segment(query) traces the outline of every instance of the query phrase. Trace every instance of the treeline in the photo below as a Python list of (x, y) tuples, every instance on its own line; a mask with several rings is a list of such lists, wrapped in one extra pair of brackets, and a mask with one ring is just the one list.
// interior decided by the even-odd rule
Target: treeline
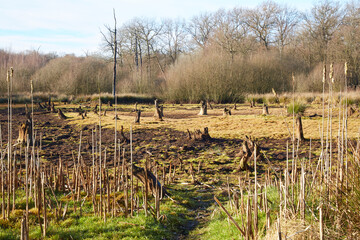
[[(172, 101), (189, 101), (194, 102), (204, 99), (220, 102), (235, 101), (241, 98), (244, 93), (269, 93), (273, 87), (277, 92), (292, 91), (293, 83), (292, 77), (294, 73), (296, 91), (322, 91), (322, 73), (324, 64), (335, 63), (335, 74), (336, 84), (344, 83), (344, 62), (348, 62), (348, 85), (354, 88), (359, 84), (360, 64), (360, 8), (358, 2), (341, 3), (327, 0), (317, 2), (309, 11), (303, 12), (272, 1), (267, 1), (251, 9), (236, 7), (232, 9), (200, 14), (187, 21), (179, 19), (167, 19), (159, 21), (154, 19), (136, 18), (116, 28), (117, 68), (117, 93), (136, 93), (156, 95)], [(67, 94), (91, 94), (99, 92), (112, 92), (112, 61), (115, 47), (113, 29), (110, 24), (103, 29), (102, 55), (97, 56), (77, 57), (71, 56), (59, 57), (31, 52), (20, 54), (11, 54), (4, 51), (0, 51), (1, 67), (1, 80), (0, 91), (4, 92), (6, 88), (4, 69), (12, 65), (19, 69), (18, 60), (4, 61), (3, 55), (10, 55), (13, 59), (23, 58), (25, 65), (29, 64), (28, 72), (26, 66), (17, 74), (19, 92), (26, 89), (24, 82), (32, 78), (38, 91), (54, 91)]]

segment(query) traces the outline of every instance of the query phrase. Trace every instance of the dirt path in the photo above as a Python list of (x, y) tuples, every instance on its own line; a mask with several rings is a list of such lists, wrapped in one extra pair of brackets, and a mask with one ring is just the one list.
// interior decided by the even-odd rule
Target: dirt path
[(173, 191), (175, 191), (181, 203), (180, 204), (186, 207), (187, 211), (183, 213), (183, 216), (179, 216), (187, 220), (186, 221), (185, 224), (178, 226), (179, 232), (175, 233), (174, 238), (178, 240), (193, 239), (201, 239), (201, 234), (199, 234), (197, 230), (205, 227), (209, 220), (211, 213), (210, 207), (214, 204), (213, 195), (214, 197), (214, 190), (210, 188), (206, 187), (202, 185), (192, 185), (178, 185), (173, 188)]

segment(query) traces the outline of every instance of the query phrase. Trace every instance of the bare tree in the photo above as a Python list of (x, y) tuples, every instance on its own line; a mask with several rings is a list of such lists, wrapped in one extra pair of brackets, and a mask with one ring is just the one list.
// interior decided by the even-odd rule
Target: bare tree
[(295, 29), (298, 24), (300, 21), (300, 16), (299, 12), (295, 9), (290, 8), (287, 6), (280, 6), (275, 17), (275, 40), (278, 47), (281, 55), (285, 46), (289, 44), (290, 38), (294, 33), (295, 35)]
[(314, 50), (318, 52), (319, 58), (318, 60), (322, 62), (326, 62), (327, 58), (328, 44), (332, 39), (335, 33), (339, 29), (343, 16), (343, 12), (340, 8), (340, 4), (338, 2), (334, 2), (327, 0), (321, 1), (311, 9), (311, 12), (304, 15), (305, 22), (304, 29), (308, 34), (313, 45)]
[(104, 40), (107, 44), (107, 45), (111, 50), (112, 52), (114, 65), (113, 66), (113, 80), (112, 93), (115, 100), (116, 86), (116, 77), (117, 57), (117, 22), (115, 13), (115, 9), (113, 9), (114, 25), (114, 29), (113, 29), (109, 26), (105, 26), (105, 27), (107, 30), (109, 36), (108, 36), (102, 32), (101, 33), (103, 36)]
[(175, 63), (177, 59), (179, 54), (184, 51), (187, 35), (185, 28), (186, 25), (184, 21), (178, 20), (180, 19), (176, 20), (167, 19), (163, 21), (163, 27), (164, 25), (162, 41), (164, 46), (163, 47), (165, 50), (165, 54), (171, 59), (171, 63)]
[(223, 49), (230, 54), (232, 61), (235, 55), (239, 52), (246, 54), (250, 48), (251, 44), (247, 41), (248, 35), (248, 27), (245, 23), (245, 10), (238, 8), (225, 12), (225, 10), (220, 10), (216, 12), (215, 17), (217, 25), (213, 39)]
[(272, 1), (268, 1), (259, 5), (257, 8), (248, 10), (247, 13), (247, 20), (246, 22), (248, 26), (252, 31), (258, 39), (261, 44), (267, 49), (269, 49), (270, 44), (274, 41), (273, 37), (275, 29), (276, 17), (275, 17), (279, 10), (279, 5)]
[(148, 82), (151, 78), (151, 55), (153, 48), (154, 50), (155, 42), (156, 38), (160, 35), (163, 27), (162, 25), (157, 23), (154, 19), (135, 19), (135, 25), (137, 30), (139, 34), (139, 36), (138, 36), (145, 44), (147, 52), (147, 64)]
[(209, 13), (204, 13), (197, 16), (193, 17), (189, 23), (187, 29), (188, 33), (190, 34), (192, 39), (195, 43), (196, 46), (203, 48), (205, 48), (210, 38), (214, 31), (215, 27), (215, 23), (213, 14)]

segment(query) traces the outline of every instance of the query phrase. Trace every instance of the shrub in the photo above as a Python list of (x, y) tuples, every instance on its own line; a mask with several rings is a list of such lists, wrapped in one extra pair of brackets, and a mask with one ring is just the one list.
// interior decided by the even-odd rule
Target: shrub
[(307, 107), (306, 105), (298, 102), (294, 102), (296, 103), (291, 103), (287, 108), (288, 115), (289, 114), (293, 114), (293, 113), (301, 115), (303, 115)]

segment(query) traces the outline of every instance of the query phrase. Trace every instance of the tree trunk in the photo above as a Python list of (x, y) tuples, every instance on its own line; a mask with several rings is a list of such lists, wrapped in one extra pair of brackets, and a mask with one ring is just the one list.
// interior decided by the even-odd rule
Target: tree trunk
[(19, 127), (19, 135), (17, 141), (18, 142), (22, 144), (26, 144), (29, 139), (30, 146), (32, 143), (32, 125), (31, 120), (32, 119), (28, 118), (25, 123), (21, 124)]
[(226, 108), (224, 108), (223, 112), (223, 116), (226, 116), (231, 115), (231, 110)]
[(244, 141), (242, 147), (242, 158), (241, 158), (238, 170), (241, 171), (250, 169), (248, 163), (252, 154), (252, 153), (248, 146), (248, 142), (246, 141)]
[[(202, 131), (198, 129), (194, 131), (194, 139), (198, 140), (202, 140), (206, 141), (207, 140), (211, 140), (211, 136), (210, 136), (208, 131), (208, 127), (205, 127), (203, 132), (200, 132)], [(188, 132), (188, 137), (191, 137), (191, 135), (189, 131)]]
[(155, 110), (155, 118), (161, 121), (163, 121), (162, 117), (161, 108), (159, 107), (158, 106)]
[[(121, 124), (120, 139), (121, 143), (129, 143), (130, 142), (128, 138), (124, 135), (123, 128), (123, 127)], [(140, 116), (139, 118), (139, 123), (140, 121)]]
[(297, 127), (296, 131), (297, 135), (297, 139), (300, 141), (304, 141), (305, 139), (304, 137), (302, 124), (301, 117), (299, 114), (296, 119), (296, 125)]
[(237, 110), (237, 106), (236, 103), (234, 103), (233, 110)]
[(211, 109), (213, 109), (213, 108), (210, 102), (208, 100), (207, 102), (207, 106)]
[(352, 116), (355, 112), (354, 108), (351, 106), (349, 106), (347, 110), (347, 115), (348, 117)]
[(263, 113), (261, 114), (265, 115), (269, 115), (268, 107), (265, 103), (263, 106)]
[(260, 150), (258, 145), (250, 138), (247, 135), (246, 138), (243, 142), (242, 149), (241, 149), (239, 154), (236, 155), (239, 157), (241, 157), (240, 163), (238, 168), (237, 171), (249, 170), (249, 162), (255, 158), (254, 150), (256, 147), (256, 152), (258, 153), (256, 157), (256, 159), (258, 162), (261, 158)]
[(140, 124), (141, 110), (137, 110), (136, 113), (135, 119), (135, 123), (136, 123)]
[(200, 111), (198, 115), (207, 115), (207, 105), (205, 101), (201, 101), (201, 107)]

